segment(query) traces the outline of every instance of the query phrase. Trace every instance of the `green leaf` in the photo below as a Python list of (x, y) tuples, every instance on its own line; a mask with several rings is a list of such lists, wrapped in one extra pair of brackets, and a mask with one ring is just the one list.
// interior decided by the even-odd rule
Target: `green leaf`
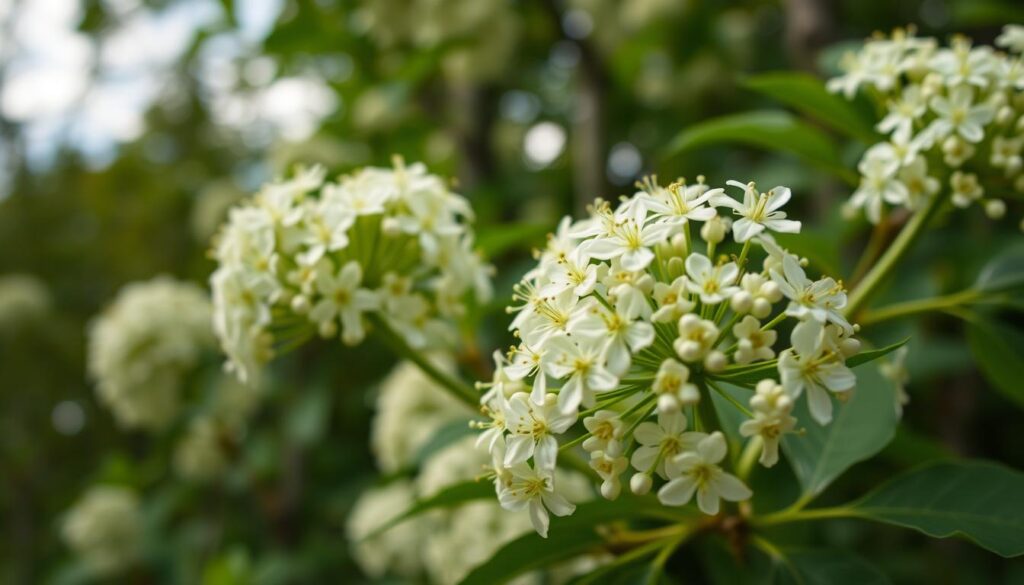
[(473, 433), (478, 432), (471, 428), (469, 424), (469, 419), (459, 419), (451, 422), (440, 427), (420, 448), (416, 453), (413, 459), (413, 463), (416, 467), (420, 467), (431, 457), (457, 441)]
[(910, 338), (906, 338), (898, 342), (878, 349), (862, 351), (846, 360), (846, 365), (851, 368), (854, 368), (874, 361), (900, 348), (908, 342)]
[(693, 125), (679, 133), (670, 144), (666, 151), (666, 157), (674, 156), (685, 151), (713, 144), (740, 143), (768, 150), (792, 154), (853, 184), (858, 182), (857, 175), (842, 165), (832, 141), (819, 130), (799, 120), (787, 112), (775, 111), (758, 111), (724, 116)]
[(977, 461), (931, 463), (905, 473), (884, 484), (849, 506), (850, 515), (915, 529), (938, 539), (961, 534), (981, 546), (1004, 557), (1024, 555), (1024, 473), (993, 463)]
[(477, 567), (462, 580), (461, 585), (495, 585), (507, 582), (522, 574), (566, 560), (590, 551), (604, 544), (604, 537), (597, 531), (598, 526), (609, 521), (642, 518), (669, 518), (676, 522), (694, 517), (693, 512), (683, 509), (672, 509), (664, 507), (653, 496), (641, 497), (624, 495), (614, 501), (597, 500), (580, 504), (573, 515), (564, 518), (552, 517), (547, 539), (533, 533), (527, 534), (507, 544), (496, 552), (489, 560)]
[(504, 253), (517, 248), (528, 250), (543, 243), (544, 236), (551, 231), (547, 224), (525, 223), (514, 223), (510, 224), (495, 225), (477, 228), (477, 246), (486, 258), (498, 257)]
[(777, 100), (844, 134), (868, 144), (876, 142), (880, 139), (872, 126), (850, 102), (835, 94), (829, 93), (821, 80), (809, 74), (790, 72), (774, 72), (751, 77), (744, 81), (745, 86), (757, 92)]
[(803, 229), (800, 234), (773, 233), (778, 244), (793, 253), (807, 258), (811, 264), (827, 274), (838, 274), (842, 272), (839, 250), (839, 239), (832, 233)]
[(975, 284), (975, 288), (980, 291), (994, 293), (1007, 292), (1024, 288), (1024, 245), (1017, 244), (1003, 251), (988, 262), (981, 271)]
[(857, 384), (849, 400), (844, 404), (834, 403), (834, 419), (829, 425), (821, 426), (809, 416), (805, 397), (801, 397), (793, 412), (806, 432), (802, 435), (788, 435), (784, 437), (782, 446), (802, 488), (804, 498), (813, 498), (853, 464), (869, 458), (884, 448), (894, 436), (898, 420), (895, 408), (895, 386), (881, 375), (875, 366), (856, 368)]
[(364, 537), (364, 540), (372, 539), (391, 528), (405, 521), (432, 510), (451, 508), (471, 501), (494, 497), (494, 486), (489, 482), (471, 480), (457, 483), (432, 496), (418, 500), (409, 509), (388, 521), (381, 526)]
[(1021, 372), (1024, 361), (1024, 331), (996, 320), (979, 316), (967, 322), (967, 338), (969, 347), (979, 369), (989, 383), (997, 390), (1020, 407), (1024, 408), (1024, 385), (1021, 380)]
[(781, 560), (782, 566), (778, 572), (777, 583), (792, 583), (800, 585), (882, 585), (890, 583), (888, 577), (877, 568), (859, 556), (847, 551), (835, 549), (782, 549), (785, 558)]

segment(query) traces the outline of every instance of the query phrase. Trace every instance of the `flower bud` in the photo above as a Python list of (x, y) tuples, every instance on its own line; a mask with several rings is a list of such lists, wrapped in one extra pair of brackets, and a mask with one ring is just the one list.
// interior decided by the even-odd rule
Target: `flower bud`
[(750, 293), (746, 291), (740, 291), (733, 295), (730, 302), (730, 305), (733, 311), (738, 314), (744, 314), (748, 312), (752, 309), (754, 299)]
[(1006, 214), (1006, 206), (1004, 201), (997, 199), (990, 199), (984, 203), (984, 211), (989, 218), (995, 220), (1001, 219)]
[(688, 383), (683, 386), (678, 396), (679, 403), (683, 406), (688, 406), (697, 404), (700, 400), (701, 396), (697, 386), (691, 383)]
[(650, 492), (653, 482), (651, 476), (645, 473), (639, 472), (632, 476), (630, 483), (630, 488), (633, 493), (637, 495), (645, 495)]
[(855, 355), (861, 350), (861, 342), (855, 338), (846, 338), (841, 341), (839, 345), (839, 350), (846, 359)]
[(697, 341), (678, 339), (674, 343), (674, 347), (679, 357), (685, 361), (690, 362), (696, 361), (700, 358), (702, 351), (702, 347)]
[(724, 240), (726, 232), (726, 226), (719, 216), (716, 215), (704, 223), (700, 231), (701, 238), (711, 244), (717, 244)]
[(723, 371), (728, 363), (727, 358), (724, 353), (718, 350), (714, 350), (707, 355), (704, 362), (705, 368), (710, 372), (715, 373)]
[(319, 334), (325, 339), (333, 338), (338, 332), (338, 327), (337, 323), (333, 319), (328, 321), (324, 321), (320, 324), (319, 329)]
[(614, 500), (621, 494), (621, 485), (617, 478), (611, 478), (601, 483), (600, 490), (602, 495), (605, 499)]
[(685, 257), (688, 255), (689, 251), (686, 244), (686, 240), (684, 234), (676, 234), (671, 239), (671, 244), (674, 250), (674, 254), (679, 257)]
[(771, 311), (771, 304), (764, 297), (759, 297), (754, 299), (751, 310), (751, 315), (758, 319), (763, 319), (769, 315)]
[(294, 312), (300, 315), (305, 314), (310, 308), (310, 300), (304, 295), (300, 294), (294, 296), (291, 301), (291, 307)]
[(675, 395), (667, 393), (659, 395), (657, 403), (658, 412), (662, 414), (670, 414), (680, 411), (681, 405), (678, 399)]
[(767, 281), (760, 288), (761, 295), (767, 299), (771, 303), (779, 302), (783, 296), (782, 292), (778, 284), (773, 281)]

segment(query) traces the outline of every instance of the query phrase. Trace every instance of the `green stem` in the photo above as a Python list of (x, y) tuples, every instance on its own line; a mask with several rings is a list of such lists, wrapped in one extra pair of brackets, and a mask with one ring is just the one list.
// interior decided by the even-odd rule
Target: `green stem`
[(877, 291), (879, 286), (899, 263), (922, 233), (944, 200), (943, 195), (936, 195), (931, 199), (926, 207), (914, 214), (897, 236), (890, 246), (864, 278), (849, 295), (848, 302), (844, 310), (844, 316), (855, 318), (857, 314)]
[(763, 440), (760, 435), (755, 435), (747, 443), (736, 467), (736, 473), (737, 477), (745, 482), (749, 476), (754, 466), (763, 449)]
[(769, 526), (796, 522), (840, 518), (852, 518), (857, 516), (856, 512), (849, 508), (840, 507), (820, 508), (808, 510), (799, 510), (791, 508), (788, 509), (758, 517), (751, 518), (751, 523), (760, 526)]
[(982, 293), (971, 289), (947, 295), (898, 303), (877, 309), (865, 312), (859, 320), (860, 325), (869, 325), (922, 313), (936, 311), (941, 311), (960, 306), (970, 304), (981, 297)]
[(416, 350), (409, 345), (402, 336), (394, 331), (380, 315), (372, 314), (368, 317), (374, 324), (379, 337), (390, 347), (395, 354), (414, 363), (424, 373), (457, 398), (474, 408), (479, 407), (479, 394), (471, 386), (440, 369), (434, 364), (421, 352)]

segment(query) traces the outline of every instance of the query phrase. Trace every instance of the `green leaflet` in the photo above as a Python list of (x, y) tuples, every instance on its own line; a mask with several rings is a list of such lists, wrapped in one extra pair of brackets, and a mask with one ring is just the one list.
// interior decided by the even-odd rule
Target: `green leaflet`
[(751, 77), (742, 82), (746, 87), (776, 100), (799, 111), (837, 131), (868, 144), (876, 143), (879, 139), (871, 124), (851, 103), (840, 96), (828, 92), (820, 79), (804, 73), (784, 72), (772, 72)]

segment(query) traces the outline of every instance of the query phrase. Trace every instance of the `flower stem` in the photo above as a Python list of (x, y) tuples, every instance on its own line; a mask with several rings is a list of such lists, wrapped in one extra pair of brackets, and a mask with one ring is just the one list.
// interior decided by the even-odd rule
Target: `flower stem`
[(982, 293), (969, 289), (960, 292), (947, 295), (898, 303), (874, 310), (866, 311), (859, 320), (860, 325), (869, 325), (927, 312), (944, 310), (972, 303), (981, 297)]
[(736, 466), (736, 474), (739, 479), (746, 481), (752, 470), (755, 462), (760, 455), (764, 445), (763, 440), (760, 435), (755, 435), (747, 443)]
[(458, 399), (475, 408), (479, 406), (479, 394), (474, 389), (464, 382), (440, 369), (421, 352), (411, 347), (400, 334), (396, 333), (379, 315), (373, 314), (368, 317), (375, 326), (375, 330), (381, 340), (397, 355), (412, 362), (419, 367), (421, 371)]
[(915, 213), (899, 233), (894, 241), (864, 278), (854, 289), (849, 296), (848, 302), (844, 310), (844, 316), (856, 318), (857, 314), (877, 291), (879, 286), (898, 264), (923, 232), (929, 222), (944, 200), (944, 196), (936, 195), (929, 202), (925, 208)]

